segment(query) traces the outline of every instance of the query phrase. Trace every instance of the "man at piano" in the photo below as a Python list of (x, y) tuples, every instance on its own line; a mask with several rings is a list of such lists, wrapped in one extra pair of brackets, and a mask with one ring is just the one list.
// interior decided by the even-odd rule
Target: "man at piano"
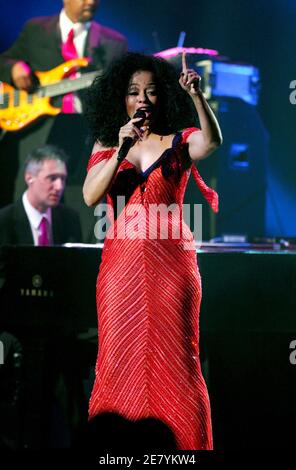
[(19, 200), (12, 204), (0, 209), (0, 245), (29, 245), (44, 246), (60, 244), (68, 242), (82, 242), (82, 236), (79, 215), (75, 210), (60, 203), (66, 183), (67, 173), (66, 161), (67, 157), (62, 150), (53, 146), (48, 145), (34, 149), (29, 155), (25, 163), (24, 177), (27, 189)]
[[(25, 163), (24, 176), (27, 188), (19, 200), (0, 209), (0, 310), (4, 313), (8, 302), (2, 291), (6, 278), (6, 260), (4, 252), (1, 248), (7, 245), (27, 245), (44, 246), (62, 244), (69, 242), (82, 242), (82, 236), (79, 215), (74, 209), (60, 203), (65, 187), (67, 176), (67, 156), (63, 150), (50, 144), (35, 149), (29, 154)], [(67, 446), (69, 437), (72, 432), (72, 425), (78, 425), (67, 410), (77, 409), (75, 416), (76, 420), (82, 419), (84, 410), (80, 404), (85, 400), (81, 391), (81, 376), (73, 374), (67, 360), (69, 354), (74, 355), (77, 347), (77, 338), (65, 328), (63, 340), (59, 340), (59, 335), (55, 332), (53, 347), (49, 333), (46, 342), (52, 346), (50, 354), (54, 351), (58, 360), (46, 364), (46, 369), (50, 377), (45, 385), (50, 388), (48, 402), (38, 409), (38, 423), (33, 434), (33, 440), (39, 443), (39, 438), (34, 434), (40, 422), (48, 412), (48, 422), (47, 426), (53, 429), (52, 442), (47, 444), (45, 435), (40, 436), (40, 442), (46, 441), (44, 445), (61, 446)], [(12, 328), (7, 330), (0, 321), (0, 337), (4, 343), (6, 352), (12, 351), (9, 357), (14, 357), (13, 352), (24, 344), (23, 372), (27, 378), (32, 376), (26, 371), (30, 364), (30, 355), (31, 339), (24, 339), (24, 335), (30, 335), (30, 329), (26, 329), (23, 336)], [(18, 430), (14, 434), (17, 438), (11, 438), (10, 434), (9, 427), (2, 426), (0, 433), (0, 448), (2, 438), (6, 442), (10, 437), (12, 446), (17, 446), (19, 441)], [(12, 416), (9, 408), (5, 419), (18, 423), (23, 421), (20, 415), (23, 411), (17, 412)], [(8, 379), (13, 373), (13, 364), (10, 359), (7, 363), (5, 369)], [(41, 376), (36, 380), (41, 391), (45, 386)], [(59, 419), (55, 419), (52, 413), (51, 409), (58, 410)], [(40, 347), (45, 348), (44, 343), (40, 340)], [(22, 387), (31, 387), (22, 383)], [(0, 415), (1, 413), (1, 395), (0, 397)], [(49, 252), (48, 262), (51, 256)], [(28, 435), (24, 434), (26, 440)]]

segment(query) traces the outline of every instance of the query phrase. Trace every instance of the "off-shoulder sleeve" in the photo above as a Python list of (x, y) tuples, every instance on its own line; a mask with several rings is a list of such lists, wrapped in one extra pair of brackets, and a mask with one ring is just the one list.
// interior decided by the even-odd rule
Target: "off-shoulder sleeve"
[(217, 213), (219, 209), (219, 200), (218, 193), (213, 189), (207, 186), (197, 169), (194, 163), (193, 162), (191, 170), (192, 174), (192, 175), (199, 189), (209, 204), (213, 211), (213, 212)]
[[(217, 192), (213, 189), (207, 186), (193, 162), (191, 169), (192, 175), (199, 189), (207, 201), (214, 212), (217, 213), (219, 209), (219, 198)], [(201, 130), (195, 127), (191, 127), (186, 129), (182, 131), (182, 142), (183, 144), (187, 143), (187, 139), (192, 133)]]
[(87, 172), (95, 165), (104, 160), (108, 160), (111, 158), (115, 151), (115, 149), (109, 149), (107, 150), (99, 151), (91, 155), (87, 166)]
[(187, 143), (188, 138), (193, 132), (200, 131), (200, 129), (196, 127), (193, 127), (185, 129), (182, 132), (182, 144)]

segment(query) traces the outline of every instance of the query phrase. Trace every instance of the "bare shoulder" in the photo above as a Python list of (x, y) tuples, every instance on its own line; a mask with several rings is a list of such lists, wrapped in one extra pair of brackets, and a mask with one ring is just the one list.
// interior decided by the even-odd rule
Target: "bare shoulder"
[(90, 153), (94, 154), (98, 152), (100, 152), (110, 150), (110, 149), (105, 147), (98, 141), (97, 140), (94, 144), (93, 149), (92, 147), (92, 152)]

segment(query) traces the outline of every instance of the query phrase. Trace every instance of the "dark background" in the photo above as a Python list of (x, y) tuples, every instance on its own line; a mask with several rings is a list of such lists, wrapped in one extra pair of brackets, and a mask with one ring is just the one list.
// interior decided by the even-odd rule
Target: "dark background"
[[(270, 141), (266, 220), (266, 234), (280, 236), (296, 236), (295, 204), (296, 200), (295, 170), (295, 128), (296, 107), (289, 103), (289, 83), (296, 78), (294, 47), (296, 41), (296, 5), (294, 0), (244, 0), (240, 2), (233, 0), (194, 0), (185, 3), (175, 0), (120, 0), (110, 1), (102, 0), (96, 16), (97, 20), (120, 31), (128, 37), (130, 49), (148, 53), (152, 53), (176, 46), (181, 31), (187, 32), (184, 46), (210, 48), (218, 50), (220, 54), (229, 58), (233, 61), (251, 64), (259, 68), (262, 82), (262, 88), (258, 110), (270, 136)], [(50, 0), (46, 1), (30, 0), (21, 3), (14, 1), (6, 2), (1, 14), (0, 43), (0, 51), (5, 50), (15, 39), (25, 21), (33, 16), (48, 15), (59, 12), (62, 2), (59, 0)]]

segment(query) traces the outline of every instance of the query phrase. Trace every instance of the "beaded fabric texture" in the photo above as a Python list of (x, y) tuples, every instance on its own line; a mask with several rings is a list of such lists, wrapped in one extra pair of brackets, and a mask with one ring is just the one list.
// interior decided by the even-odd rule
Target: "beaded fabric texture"
[[(96, 366), (96, 376), (89, 405), (89, 418), (108, 412), (119, 414), (126, 419), (134, 421), (149, 417), (160, 420), (174, 433), (177, 449), (184, 450), (212, 449), (212, 435), (209, 399), (205, 382), (201, 371), (199, 355), (199, 314), (201, 298), (201, 281), (198, 267), (193, 235), (178, 211), (168, 218), (168, 237), (162, 238), (163, 233), (155, 221), (151, 207), (162, 203), (167, 207), (174, 203), (180, 210), (191, 170), (199, 188), (214, 210), (218, 211), (218, 195), (206, 186), (189, 157), (187, 138), (197, 128), (191, 128), (175, 135), (171, 148), (167, 150), (143, 173), (125, 158), (120, 165), (107, 198), (114, 210), (114, 217), (106, 236), (97, 284), (97, 297), (99, 340), (99, 350)], [(91, 156), (88, 169), (100, 161), (110, 159), (115, 150), (111, 149)], [(116, 196), (126, 196), (126, 205), (116, 217)], [(137, 204), (137, 214), (129, 210), (132, 204)], [(152, 227), (155, 237), (148, 237)], [(181, 225), (180, 233), (173, 231)]]

